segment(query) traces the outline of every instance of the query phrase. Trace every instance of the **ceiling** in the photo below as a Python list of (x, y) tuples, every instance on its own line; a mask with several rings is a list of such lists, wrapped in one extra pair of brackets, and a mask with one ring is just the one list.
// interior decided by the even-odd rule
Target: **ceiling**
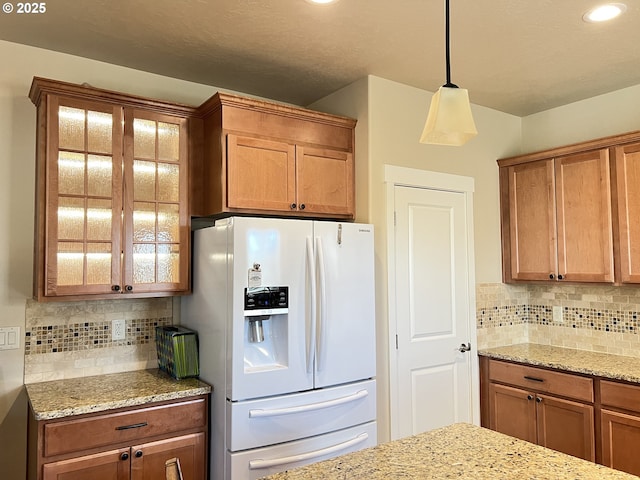
[[(369, 74), (434, 92), (445, 80), (444, 51), (444, 0), (342, 0), (331, 6), (313, 6), (303, 0), (68, 0), (50, 0), (43, 14), (0, 14), (0, 39), (39, 47), (304, 106)], [(453, 83), (468, 89), (472, 103), (523, 116), (640, 83), (640, 0), (626, 0), (627, 14), (607, 24), (587, 24), (580, 17), (598, 0), (451, 0), (451, 55)]]

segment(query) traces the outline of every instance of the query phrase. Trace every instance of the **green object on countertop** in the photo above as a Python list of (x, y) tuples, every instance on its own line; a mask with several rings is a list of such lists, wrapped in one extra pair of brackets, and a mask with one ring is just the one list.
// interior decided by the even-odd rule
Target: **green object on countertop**
[(179, 379), (191, 377), (197, 377), (199, 373), (198, 350), (198, 341), (197, 332), (180, 326), (158, 326), (156, 329), (156, 341), (158, 361), (159, 368), (165, 371), (174, 378)]

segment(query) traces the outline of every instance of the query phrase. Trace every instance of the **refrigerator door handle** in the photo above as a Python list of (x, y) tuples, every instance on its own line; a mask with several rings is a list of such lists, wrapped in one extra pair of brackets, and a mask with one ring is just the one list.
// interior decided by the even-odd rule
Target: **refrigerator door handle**
[(255, 418), (277, 416), (291, 414), (303, 413), (323, 409), (348, 403), (367, 397), (369, 394), (368, 390), (361, 390), (353, 394), (330, 400), (302, 405), (290, 407), (271, 409), (253, 409), (249, 410), (249, 418)]
[(324, 357), (322, 350), (324, 342), (324, 334), (326, 326), (326, 281), (324, 256), (321, 237), (316, 237), (316, 252), (318, 260), (318, 273), (319, 289), (320, 293), (319, 298), (319, 312), (317, 320), (316, 343), (316, 371), (322, 371), (324, 363), (323, 361)]
[(306, 352), (307, 372), (312, 373), (314, 360), (316, 337), (316, 286), (316, 275), (314, 259), (313, 239), (307, 236), (306, 243), (306, 256), (307, 270), (309, 285), (310, 310), (306, 322), (306, 341)]
[(359, 444), (365, 442), (368, 438), (368, 433), (363, 433), (349, 440), (329, 447), (301, 454), (265, 460), (259, 459), (249, 461), (249, 469), (254, 470), (267, 468), (313, 459), (337, 452)]

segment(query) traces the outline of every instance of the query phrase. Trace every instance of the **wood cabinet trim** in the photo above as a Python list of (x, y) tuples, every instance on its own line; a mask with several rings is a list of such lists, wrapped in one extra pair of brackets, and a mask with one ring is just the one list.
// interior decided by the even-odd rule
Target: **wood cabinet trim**
[(37, 106), (41, 104), (43, 96), (50, 94), (102, 103), (108, 103), (125, 107), (140, 107), (162, 113), (184, 116), (196, 116), (197, 107), (171, 102), (167, 102), (140, 96), (132, 95), (94, 87), (87, 84), (76, 84), (34, 76), (28, 97)]
[(277, 115), (306, 121), (310, 120), (316, 123), (323, 123), (327, 125), (343, 127), (349, 129), (355, 128), (356, 120), (351, 118), (307, 109), (291, 105), (282, 104), (263, 100), (249, 98), (221, 92), (217, 92), (198, 108), (198, 115), (203, 116), (211, 115), (226, 106), (232, 107), (264, 113)]
[(640, 141), (640, 131), (633, 131), (627, 133), (609, 136), (591, 140), (534, 152), (510, 157), (507, 157), (497, 160), (498, 165), (502, 167), (531, 162), (532, 161), (563, 156), (572, 154), (613, 147), (629, 143)]

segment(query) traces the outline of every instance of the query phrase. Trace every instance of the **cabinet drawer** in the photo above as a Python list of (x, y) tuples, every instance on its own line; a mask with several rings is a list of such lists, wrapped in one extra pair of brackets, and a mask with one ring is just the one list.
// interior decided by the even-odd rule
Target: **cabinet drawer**
[(81, 418), (66, 421), (47, 423), (44, 427), (44, 453), (45, 457), (110, 445), (135, 441), (150, 437), (172, 433), (193, 428), (206, 428), (206, 403), (204, 399), (189, 401), (121, 412)]
[(640, 386), (620, 383), (605, 380), (601, 380), (600, 384), (601, 404), (609, 406), (636, 412), (640, 412)]
[(572, 374), (551, 371), (529, 366), (498, 361), (490, 360), (489, 365), (489, 372), (490, 380), (522, 387), (532, 391), (549, 393), (593, 403), (593, 379)]

